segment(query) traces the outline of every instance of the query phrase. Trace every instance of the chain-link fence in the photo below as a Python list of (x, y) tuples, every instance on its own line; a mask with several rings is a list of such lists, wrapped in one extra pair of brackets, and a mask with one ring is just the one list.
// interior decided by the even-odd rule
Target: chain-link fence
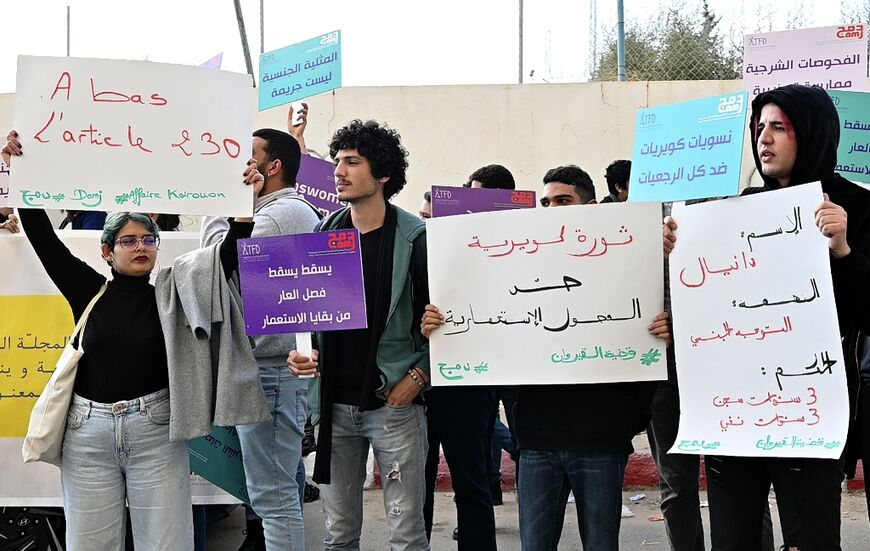
[[(741, 78), (743, 58), (743, 34), (801, 28), (813, 26), (814, 3), (797, 2), (786, 15), (785, 28), (779, 29), (771, 28), (772, 13), (757, 13), (737, 23), (743, 27), (726, 30), (721, 28), (721, 20), (705, 0), (694, 6), (663, 8), (658, 14), (642, 22), (628, 20), (625, 30), (627, 80), (643, 81), (650, 80), (724, 80)], [(601, 35), (599, 51), (591, 61), (590, 73), (592, 80), (617, 80), (618, 72), (617, 43), (614, 29)], [(840, 0), (840, 24), (870, 23), (870, 0)]]

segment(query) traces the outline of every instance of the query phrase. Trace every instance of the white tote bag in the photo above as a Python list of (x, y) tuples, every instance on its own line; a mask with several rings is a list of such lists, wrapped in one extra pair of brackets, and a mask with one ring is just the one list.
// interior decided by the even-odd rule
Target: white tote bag
[(24, 440), (22, 451), (24, 462), (46, 462), (60, 467), (63, 440), (65, 432), (68, 413), (72, 397), (78, 362), (84, 352), (80, 341), (77, 349), (73, 344), (77, 336), (83, 334), (86, 323), (93, 306), (106, 290), (108, 285), (104, 284), (87, 306), (79, 320), (46, 386), (39, 397), (31, 413), (27, 434)]

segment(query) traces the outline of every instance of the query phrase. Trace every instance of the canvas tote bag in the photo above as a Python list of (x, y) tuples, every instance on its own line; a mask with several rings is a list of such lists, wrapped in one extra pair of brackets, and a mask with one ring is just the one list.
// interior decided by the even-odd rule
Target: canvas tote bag
[(58, 360), (53, 373), (31, 412), (27, 434), (24, 440), (22, 451), (24, 462), (46, 462), (60, 467), (62, 445), (65, 432), (68, 413), (72, 397), (78, 362), (84, 352), (80, 341), (77, 348), (73, 346), (77, 336), (84, 331), (88, 317), (94, 305), (106, 290), (108, 284), (104, 284), (87, 306), (79, 320), (62, 354)]

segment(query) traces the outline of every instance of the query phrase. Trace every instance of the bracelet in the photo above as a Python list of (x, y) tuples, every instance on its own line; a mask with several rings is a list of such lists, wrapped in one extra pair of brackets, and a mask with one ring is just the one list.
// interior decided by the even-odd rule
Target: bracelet
[(418, 375), (414, 369), (410, 369), (409, 368), (408, 373), (412, 378), (413, 381), (421, 388), (423, 387), (425, 383), (423, 381)]
[(418, 367), (413, 367), (412, 369), (416, 371), (419, 376), (424, 382), (424, 383), (428, 383), (427, 378), (424, 372)]

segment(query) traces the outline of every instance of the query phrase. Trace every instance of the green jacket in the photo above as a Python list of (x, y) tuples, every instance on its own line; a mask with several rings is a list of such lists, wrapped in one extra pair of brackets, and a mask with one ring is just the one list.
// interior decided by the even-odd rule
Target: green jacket
[[(381, 384), (376, 393), (379, 398), (386, 399), (385, 392), (394, 387), (407, 373), (410, 368), (416, 366), (429, 375), (429, 344), (416, 329), (421, 321), (415, 318), (413, 310), (413, 288), (411, 274), (411, 264), (413, 245), (417, 237), (425, 233), (425, 221), (395, 206), (397, 213), (397, 223), (393, 257), (393, 268), (391, 298), (386, 325), (377, 349), (377, 364), (380, 371)], [(320, 377), (312, 379), (309, 388), (308, 398), (313, 423), (318, 424), (320, 416)], [(341, 211), (336, 211), (323, 221), (319, 231), (330, 231), (335, 229), (337, 216)], [(415, 254), (420, 258), (426, 259), (425, 236), (417, 242), (418, 248)], [(319, 365), (324, 367), (329, 361), (320, 349)], [(316, 333), (316, 341), (320, 341), (320, 334)], [(428, 277), (423, 272), (422, 277)]]

